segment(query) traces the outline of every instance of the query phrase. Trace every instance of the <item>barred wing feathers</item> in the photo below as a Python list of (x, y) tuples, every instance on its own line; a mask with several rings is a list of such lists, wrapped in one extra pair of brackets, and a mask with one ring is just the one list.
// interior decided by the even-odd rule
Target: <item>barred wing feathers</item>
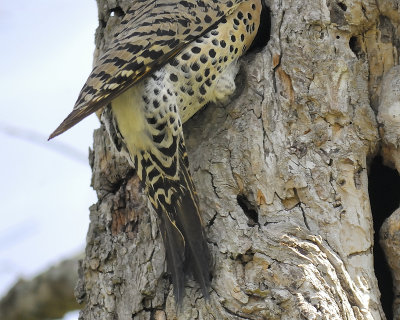
[(120, 30), (115, 35), (115, 39), (97, 62), (87, 81), (81, 91), (73, 110), (54, 132), (50, 135), (49, 140), (61, 134), (95, 111), (106, 105), (117, 96), (143, 78), (162, 66), (179, 53), (186, 45), (207, 32), (224, 17), (230, 14), (242, 0), (229, 1), (225, 0), (183, 0), (179, 1), (165, 0), (137, 0), (127, 12), (121, 23)]

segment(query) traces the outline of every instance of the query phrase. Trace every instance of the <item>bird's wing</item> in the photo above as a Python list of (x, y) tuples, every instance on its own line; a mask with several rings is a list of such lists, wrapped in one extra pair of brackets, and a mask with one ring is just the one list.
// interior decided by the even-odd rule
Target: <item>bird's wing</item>
[(186, 45), (210, 30), (213, 26), (230, 13), (242, 2), (247, 0), (137, 0), (127, 12), (121, 23), (119, 30), (115, 35), (115, 39), (97, 62), (81, 91), (73, 110), (54, 132), (50, 135), (50, 139), (66, 131), (87, 116), (104, 106), (117, 96), (141, 79), (162, 66), (181, 51)]

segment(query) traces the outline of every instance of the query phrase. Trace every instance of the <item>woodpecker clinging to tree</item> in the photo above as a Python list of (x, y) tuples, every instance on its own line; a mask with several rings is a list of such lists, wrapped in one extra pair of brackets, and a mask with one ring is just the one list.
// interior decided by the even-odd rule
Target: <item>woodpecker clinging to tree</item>
[(198, 198), (191, 178), (182, 128), (182, 124), (207, 103), (212, 101), (223, 100), (236, 90), (234, 80), (238, 70), (238, 58), (245, 53), (253, 41), (260, 24), (261, 0), (135, 0), (123, 19), (113, 42), (97, 62), (81, 92), (72, 112), (51, 135), (50, 139), (64, 132), (90, 114), (104, 107), (101, 117), (116, 148), (124, 154), (144, 183), (148, 198), (159, 217), (166, 253), (168, 269), (172, 276), (175, 299), (179, 303), (183, 296), (185, 273), (191, 272), (202, 289), (204, 295), (208, 297), (209, 277), (209, 256), (198, 205)]

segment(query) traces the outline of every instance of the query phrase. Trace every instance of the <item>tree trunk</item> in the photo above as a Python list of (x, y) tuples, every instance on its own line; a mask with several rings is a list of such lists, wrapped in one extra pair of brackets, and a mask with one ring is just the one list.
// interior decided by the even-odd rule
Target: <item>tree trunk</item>
[[(95, 132), (91, 163), (93, 170), (92, 184), (98, 194), (99, 202), (91, 207), (89, 232), (78, 297), (85, 305), (80, 315), (81, 319), (368, 319), (385, 319), (374, 269), (373, 253), (374, 233), (368, 190), (368, 163), (382, 147), (386, 163), (399, 167), (399, 105), (395, 103), (397, 95), (389, 102), (381, 102), (380, 97), (382, 77), (398, 62), (400, 19), (398, 0), (279, 0), (266, 0), (271, 12), (271, 39), (266, 47), (243, 58), (241, 71), (237, 81), (238, 92), (227, 106), (210, 105), (185, 124), (184, 129), (192, 173), (198, 193), (209, 246), (213, 259), (212, 293), (209, 302), (203, 299), (198, 285), (188, 278), (182, 309), (176, 310), (170, 279), (166, 273), (165, 254), (156, 216), (148, 204), (135, 172), (111, 145), (103, 128)], [(121, 17), (133, 0), (98, 0), (100, 24), (96, 35), (97, 57), (112, 39)], [(395, 104), (394, 108), (386, 108), (390, 121), (380, 116), (381, 130), (378, 131), (377, 112), (383, 103)], [(393, 78), (399, 83), (399, 71)], [(384, 138), (389, 131), (391, 138)]]

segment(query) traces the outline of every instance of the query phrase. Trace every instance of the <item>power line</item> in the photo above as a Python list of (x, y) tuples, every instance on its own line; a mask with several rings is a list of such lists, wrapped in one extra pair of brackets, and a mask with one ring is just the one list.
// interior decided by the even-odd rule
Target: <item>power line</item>
[(79, 150), (75, 148), (63, 143), (58, 141), (53, 143), (48, 143), (47, 138), (45, 135), (32, 130), (11, 125), (3, 123), (0, 123), (0, 132), (8, 136), (22, 140), (33, 144), (38, 145), (59, 153), (72, 159), (82, 164), (88, 165), (88, 156)]

